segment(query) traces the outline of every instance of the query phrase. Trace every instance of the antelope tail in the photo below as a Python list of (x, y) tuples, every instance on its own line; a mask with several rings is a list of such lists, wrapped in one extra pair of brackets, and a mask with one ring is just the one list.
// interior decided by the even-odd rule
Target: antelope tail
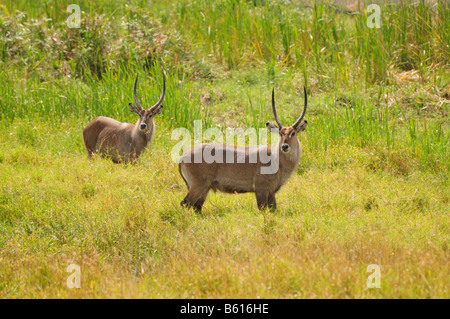
[(189, 191), (189, 185), (187, 181), (183, 175), (181, 168), (182, 163), (181, 160), (178, 164), (179, 172), (185, 183)]

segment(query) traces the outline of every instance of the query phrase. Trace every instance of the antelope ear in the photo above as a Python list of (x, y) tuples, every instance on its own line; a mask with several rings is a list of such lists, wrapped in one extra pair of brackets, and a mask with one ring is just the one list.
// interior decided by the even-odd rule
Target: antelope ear
[(141, 115), (139, 110), (133, 103), (129, 103), (129, 108), (132, 113), (135, 113), (139, 115), (140, 117)]
[(277, 134), (279, 132), (279, 128), (273, 124), (269, 122), (266, 123), (266, 127), (269, 131), (273, 132), (271, 131), (276, 130)]
[(162, 105), (160, 106), (154, 111), (152, 115), (154, 116), (162, 113), (163, 106)]
[(296, 130), (299, 133), (305, 130), (308, 123), (306, 120), (304, 121), (300, 124)]

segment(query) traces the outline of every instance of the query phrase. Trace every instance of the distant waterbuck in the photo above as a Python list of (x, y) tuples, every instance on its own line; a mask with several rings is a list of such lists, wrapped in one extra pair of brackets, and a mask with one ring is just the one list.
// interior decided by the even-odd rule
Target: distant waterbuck
[(272, 93), (272, 110), (277, 126), (267, 122), (265, 127), (273, 133), (277, 132), (280, 136), (276, 146), (264, 145), (245, 147), (206, 143), (195, 146), (184, 153), (178, 161), (179, 171), (188, 188), (188, 193), (181, 203), (182, 206), (191, 207), (200, 212), (208, 194), (209, 190), (220, 191), (228, 193), (238, 193), (255, 192), (258, 209), (269, 208), (273, 210), (276, 209), (275, 193), (283, 186), (298, 167), (302, 151), (297, 134), (305, 130), (308, 121), (302, 121), (305, 115), (307, 107), (307, 97), (306, 88), (304, 88), (305, 99), (303, 112), (292, 126), (284, 127), (278, 118), (275, 105), (274, 89)]
[(128, 123), (122, 123), (111, 118), (102, 116), (98, 117), (88, 124), (83, 131), (84, 142), (89, 158), (97, 153), (104, 157), (110, 157), (114, 163), (123, 163), (134, 162), (151, 142), (155, 132), (154, 116), (161, 113), (163, 108), (162, 103), (166, 90), (166, 80), (163, 72), (163, 90), (158, 102), (148, 109), (144, 109), (140, 103), (137, 94), (137, 88), (138, 76), (136, 78), (133, 91), (135, 104), (129, 102), (129, 107), (130, 111), (137, 114), (140, 117), (135, 125)]

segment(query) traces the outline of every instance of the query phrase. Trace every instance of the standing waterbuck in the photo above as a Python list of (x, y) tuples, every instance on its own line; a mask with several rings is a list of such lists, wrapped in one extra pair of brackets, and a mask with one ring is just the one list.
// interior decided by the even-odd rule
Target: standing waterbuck
[[(307, 97), (306, 88), (304, 88), (305, 100), (303, 112), (292, 126), (284, 127), (277, 116), (275, 104), (274, 89), (272, 93), (272, 111), (278, 127), (268, 122), (266, 124), (266, 128), (273, 133), (278, 132), (280, 136), (276, 146), (258, 145), (260, 146), (240, 147), (210, 143), (198, 145), (183, 154), (179, 160), (179, 171), (187, 186), (188, 193), (181, 203), (182, 206), (191, 207), (200, 212), (210, 189), (230, 193), (238, 193), (255, 192), (257, 203), (259, 209), (269, 208), (275, 211), (276, 207), (275, 193), (283, 186), (298, 167), (302, 151), (297, 134), (305, 130), (308, 121), (302, 121), (307, 109)], [(215, 160), (211, 161), (212, 156)], [(217, 158), (222, 159), (218, 162)]]
[(135, 125), (128, 123), (122, 123), (111, 118), (100, 116), (87, 125), (83, 132), (84, 143), (89, 157), (92, 157), (95, 153), (99, 153), (102, 157), (110, 157), (114, 163), (122, 163), (134, 162), (151, 142), (155, 132), (154, 116), (161, 113), (163, 107), (161, 104), (164, 98), (166, 89), (166, 80), (164, 72), (163, 74), (163, 91), (158, 101), (153, 106), (146, 110), (141, 105), (137, 96), (137, 88), (138, 76), (136, 79), (133, 90), (135, 105), (129, 102), (129, 107), (130, 111), (137, 114), (140, 117)]

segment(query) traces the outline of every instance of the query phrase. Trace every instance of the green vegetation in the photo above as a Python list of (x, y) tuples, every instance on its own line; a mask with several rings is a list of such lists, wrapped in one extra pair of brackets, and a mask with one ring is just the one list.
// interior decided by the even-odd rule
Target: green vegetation
[[(68, 1), (0, 0), (0, 253), (0, 296), (8, 298), (34, 297), (301, 298), (448, 298), (449, 194), (450, 17), (448, 1), (403, 1), (397, 5), (381, 5), (381, 28), (368, 28), (366, 6), (352, 13), (327, 2), (218, 0), (150, 1), (77, 1), (81, 8), (81, 29), (69, 29), (66, 24)], [(209, 194), (202, 216), (179, 205), (187, 189), (170, 157), (171, 148), (179, 141), (171, 140), (172, 129), (179, 127), (193, 128), (193, 120), (203, 119), (203, 127), (262, 127), (271, 118), (270, 91), (275, 87), (280, 120), (291, 125), (302, 109), (304, 84), (308, 90), (308, 128), (300, 137), (304, 153), (297, 172), (278, 194), (278, 212), (258, 212), (253, 194), (233, 195)], [(107, 160), (88, 161), (82, 139), (82, 128), (100, 114), (133, 123), (137, 120), (128, 109), (135, 77), (139, 74), (139, 96), (143, 105), (152, 105), (161, 92), (161, 68), (167, 72), (167, 93), (162, 114), (156, 118), (156, 140), (135, 165), (116, 165)], [(81, 289), (68, 289), (66, 267), (73, 263), (81, 266)], [(381, 289), (367, 289), (367, 265), (378, 264), (381, 268)]]

